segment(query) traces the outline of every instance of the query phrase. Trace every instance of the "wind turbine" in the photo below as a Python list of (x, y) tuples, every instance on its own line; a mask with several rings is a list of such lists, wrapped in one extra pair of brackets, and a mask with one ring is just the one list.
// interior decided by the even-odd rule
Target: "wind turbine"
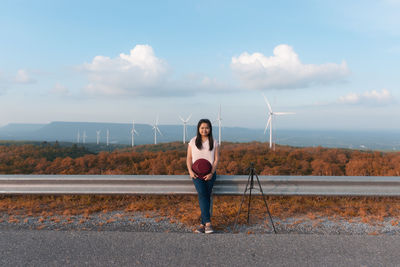
[(155, 125), (153, 125), (154, 135), (154, 143), (157, 144), (157, 130), (161, 136), (162, 134), (158, 127), (158, 119), (159, 121), (158, 115), (156, 121)]
[(134, 120), (132, 125), (131, 136), (132, 142), (131, 144), (133, 148), (134, 146), (134, 136), (135, 134), (139, 135), (137, 131), (136, 132), (135, 127)]
[(86, 136), (86, 132), (85, 129), (82, 136), (83, 144), (85, 144), (87, 135)]
[(78, 130), (77, 137), (77, 142), (79, 145), (80, 141), (80, 130)]
[(110, 134), (109, 129), (107, 129), (106, 136), (106, 143), (108, 147), (109, 145), (109, 140)]
[(265, 135), (268, 127), (269, 125), (270, 129), (270, 137), (269, 146), (271, 150), (272, 148), (272, 125), (273, 117), (276, 115), (283, 115), (296, 114), (292, 112), (273, 112), (270, 104), (268, 100), (264, 94), (263, 95), (264, 99), (267, 105), (269, 112), (268, 111), (269, 116), (264, 132)]
[(220, 104), (219, 111), (217, 121), (218, 123), (219, 131), (218, 144), (221, 145), (221, 119), (222, 121), (221, 116), (221, 106)]
[(185, 121), (180, 115), (179, 117), (183, 123), (183, 142), (185, 145), (186, 139), (186, 127), (187, 123), (190, 119), (192, 115), (191, 113), (188, 118)]
[(97, 146), (99, 144), (100, 140), (100, 136), (101, 130), (97, 130), (96, 132), (97, 138)]

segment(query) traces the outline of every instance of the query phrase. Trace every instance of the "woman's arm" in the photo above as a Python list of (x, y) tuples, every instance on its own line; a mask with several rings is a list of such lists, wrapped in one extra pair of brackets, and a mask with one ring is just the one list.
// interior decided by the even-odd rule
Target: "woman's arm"
[(216, 146), (214, 154), (214, 161), (212, 169), (211, 174), (214, 174), (216, 171), (219, 160), (219, 146)]
[(213, 175), (216, 171), (218, 165), (219, 159), (219, 146), (216, 146), (214, 152), (214, 161), (212, 165), (212, 169), (210, 173), (211, 174), (206, 175), (205, 178), (206, 182), (207, 180), (211, 180)]
[(192, 154), (191, 147), (192, 146), (188, 145), (187, 155), (187, 159), (186, 162), (189, 174), (191, 178), (196, 179), (198, 176), (193, 172), (192, 167)]

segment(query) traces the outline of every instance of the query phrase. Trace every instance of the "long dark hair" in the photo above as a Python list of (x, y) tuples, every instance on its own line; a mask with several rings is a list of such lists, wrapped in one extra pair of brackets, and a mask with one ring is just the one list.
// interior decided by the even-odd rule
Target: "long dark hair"
[(202, 119), (198, 122), (197, 129), (197, 136), (195, 142), (196, 146), (199, 150), (202, 149), (202, 140), (201, 135), (199, 131), (199, 129), (202, 123), (205, 123), (209, 125), (210, 131), (208, 136), (209, 144), (209, 149), (210, 151), (213, 150), (214, 144), (214, 142), (212, 134), (212, 125), (210, 121), (211, 120), (206, 119)]

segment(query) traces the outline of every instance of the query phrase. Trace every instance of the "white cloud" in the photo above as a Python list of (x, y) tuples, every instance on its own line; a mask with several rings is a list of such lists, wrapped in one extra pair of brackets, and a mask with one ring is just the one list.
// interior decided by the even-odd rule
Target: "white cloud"
[(59, 95), (69, 95), (70, 93), (68, 89), (69, 88), (67, 88), (63, 85), (62, 84), (57, 82), (54, 87), (50, 90), (51, 93)]
[(233, 57), (231, 63), (231, 67), (234, 73), (242, 82), (244, 86), (254, 89), (284, 89), (303, 88), (318, 84), (328, 84), (344, 80), (348, 76), (350, 72), (345, 61), (340, 64), (331, 63), (327, 63), (319, 65), (311, 64), (303, 64), (290, 45), (282, 44), (275, 47), (273, 51), (273, 56), (267, 57), (260, 53), (256, 53), (250, 54), (246, 52), (242, 53), (239, 57)]
[(366, 91), (360, 94), (354, 93), (350, 93), (344, 96), (339, 97), (338, 102), (344, 104), (387, 104), (391, 103), (395, 100), (394, 99), (391, 93), (386, 89), (382, 89), (381, 91), (374, 90), (370, 91)]
[(23, 84), (31, 84), (36, 82), (36, 80), (31, 77), (30, 76), (26, 70), (22, 69), (18, 70), (16, 75), (14, 79), (15, 84), (16, 83)]
[(19, 69), (15, 75), (13, 75), (7, 74), (1, 71), (0, 72), (0, 93), (5, 92), (11, 88), (16, 85), (23, 84), (31, 84), (36, 83), (36, 80), (29, 75), (28, 71), (27, 71), (23, 69)]
[(137, 45), (127, 54), (121, 53), (118, 57), (114, 58), (103, 56), (95, 56), (91, 63), (86, 63), (78, 68), (86, 74), (89, 82), (84, 89), (86, 93), (94, 95), (103, 95), (120, 97), (123, 96), (155, 96), (159, 97), (174, 96), (192, 96), (200, 92), (219, 93), (232, 92), (232, 87), (218, 81), (214, 78), (204, 75), (190, 73), (178, 78), (173, 79), (168, 63), (155, 55), (151, 46), (147, 45)]
[(121, 53), (119, 57), (113, 58), (102, 56), (96, 56), (91, 63), (84, 63), (81, 67), (88, 75), (89, 84), (85, 88), (86, 92), (93, 94), (118, 95), (132, 94), (135, 95), (151, 95), (156, 93), (162, 88), (167, 76), (169, 67), (165, 61), (156, 57), (151, 46), (147, 45), (137, 45), (130, 51), (130, 55)]

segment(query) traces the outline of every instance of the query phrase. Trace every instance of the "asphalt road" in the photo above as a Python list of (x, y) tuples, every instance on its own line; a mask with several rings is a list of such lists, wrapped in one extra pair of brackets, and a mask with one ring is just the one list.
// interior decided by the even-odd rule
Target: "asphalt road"
[(130, 266), (134, 265), (155, 266), (250, 266), (379, 266), (400, 265), (400, 236), (336, 235), (310, 235), (288, 234), (268, 235), (223, 234), (205, 235), (177, 233), (120, 232), (116, 231), (102, 232), (88, 231), (0, 230), (0, 266), (80, 266), (84, 265), (97, 266)]

